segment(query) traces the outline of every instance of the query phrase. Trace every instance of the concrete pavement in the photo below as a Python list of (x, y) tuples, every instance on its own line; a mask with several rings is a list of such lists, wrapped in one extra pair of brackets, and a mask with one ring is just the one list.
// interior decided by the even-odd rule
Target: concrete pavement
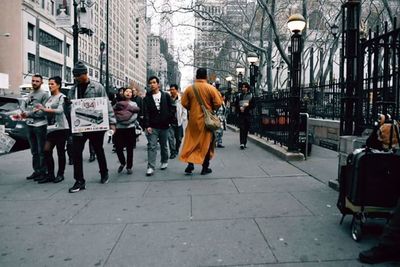
[[(340, 216), (336, 207), (337, 192), (328, 187), (328, 181), (336, 177), (338, 153), (314, 146), (312, 156), (306, 161), (286, 162), (250, 142), (246, 150), (239, 150), (237, 133), (226, 131), (224, 137), (225, 148), (217, 149), (216, 158), (211, 161), (212, 175), (200, 176), (200, 166), (196, 166), (193, 176), (186, 176), (182, 173), (186, 165), (176, 159), (170, 161), (166, 171), (157, 170), (154, 176), (146, 177), (146, 155), (145, 139), (143, 135), (135, 152), (133, 175), (117, 174), (118, 162), (110, 144), (105, 144), (106, 153), (110, 175), (110, 184), (100, 185), (97, 162), (89, 163), (86, 149), (84, 169), (88, 189), (74, 194), (68, 194), (68, 188), (73, 185), (72, 166), (67, 166), (66, 180), (58, 184), (37, 184), (24, 178), (31, 173), (31, 156), (28, 150), (0, 156), (0, 266), (213, 266), (362, 266), (357, 260), (358, 253), (376, 243), (382, 221), (374, 221), (371, 234), (367, 234), (359, 244), (350, 238), (350, 216), (346, 219), (343, 225), (339, 225)], [(394, 266), (393, 263), (380, 266)]]

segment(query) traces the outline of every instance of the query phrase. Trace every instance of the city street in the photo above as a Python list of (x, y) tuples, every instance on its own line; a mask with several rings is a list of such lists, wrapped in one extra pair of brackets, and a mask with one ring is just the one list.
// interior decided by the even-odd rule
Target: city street
[[(134, 156), (133, 176), (116, 172), (119, 164), (110, 144), (105, 143), (110, 179), (110, 184), (100, 185), (97, 162), (89, 163), (88, 148), (84, 156), (85, 162), (84, 167), (87, 189), (75, 194), (68, 193), (68, 188), (73, 185), (72, 166), (67, 166), (66, 180), (58, 184), (38, 184), (24, 179), (32, 172), (30, 151), (26, 150), (0, 156), (0, 266), (177, 266), (362, 266), (357, 260), (359, 252), (376, 244), (383, 221), (374, 220), (368, 227), (369, 231), (359, 243), (352, 240), (350, 232), (351, 216), (346, 217), (343, 225), (338, 225), (341, 217), (336, 207), (337, 192), (328, 187), (328, 180), (335, 179), (338, 161), (337, 153), (314, 145), (312, 155), (306, 162), (286, 162), (250, 142), (245, 150), (239, 150), (238, 133), (228, 130), (224, 136), (224, 148), (216, 149), (216, 157), (211, 161), (212, 175), (200, 176), (200, 166), (196, 166), (193, 176), (186, 176), (182, 173), (186, 165), (177, 159), (170, 160), (168, 169), (164, 171), (157, 169), (154, 176), (146, 177), (146, 140), (142, 135)], [(382, 264), (381, 266), (396, 266), (393, 264)]]

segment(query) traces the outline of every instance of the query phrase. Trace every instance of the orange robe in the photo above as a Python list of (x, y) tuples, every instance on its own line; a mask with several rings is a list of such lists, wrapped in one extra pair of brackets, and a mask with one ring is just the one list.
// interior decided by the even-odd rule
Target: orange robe
[[(198, 102), (193, 90), (192, 86), (188, 86), (185, 90), (180, 102), (189, 112), (189, 120), (185, 132), (183, 145), (179, 159), (184, 162), (198, 164), (202, 164), (211, 144), (211, 150), (210, 158), (212, 158), (214, 154), (214, 144), (212, 144), (213, 133), (205, 128), (204, 115), (200, 105)], [(195, 85), (207, 109), (217, 109), (222, 105), (223, 101), (219, 91), (205, 80), (201, 79), (196, 79)]]

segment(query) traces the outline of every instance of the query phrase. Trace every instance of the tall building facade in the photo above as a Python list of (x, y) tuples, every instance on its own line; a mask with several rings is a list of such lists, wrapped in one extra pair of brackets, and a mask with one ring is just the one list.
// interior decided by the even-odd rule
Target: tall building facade
[[(73, 62), (73, 50), (72, 27), (62, 28), (56, 28), (55, 21), (57, 0), (16, 0), (14, 1), (2, 1), (2, 8), (0, 12), (0, 33), (5, 32), (10, 33), (10, 37), (0, 39), (0, 73), (7, 73), (9, 77), (11, 90), (18, 92), (18, 86), (24, 83), (30, 83), (32, 74), (38, 73), (44, 76), (45, 80), (54, 75), (61, 76), (65, 82), (73, 82), (72, 74)], [(144, 88), (146, 82), (147, 39), (146, 16), (146, 7), (145, 0), (109, 0), (109, 59), (110, 87), (117, 87), (123, 86), (133, 82)], [(91, 28), (94, 32), (91, 36), (79, 34), (79, 59), (85, 62), (88, 66), (89, 76), (95, 80), (100, 80), (100, 42), (106, 43), (106, 30), (107, 0), (90, 1), (94, 4), (88, 9), (92, 18)], [(103, 81), (105, 81), (105, 54), (103, 54)], [(73, 0), (64, 2), (71, 2), (71, 11)]]
[(167, 61), (165, 57), (161, 52), (162, 40), (159, 36), (152, 34), (148, 36), (148, 76), (152, 76), (154, 75), (158, 77), (160, 81), (161, 90), (166, 90), (168, 85), (167, 74), (168, 67), (167, 69)]
[(169, 0), (164, 0), (163, 2), (162, 9), (163, 13), (161, 15), (160, 25), (159, 32), (159, 36), (165, 40), (167, 40), (166, 41), (168, 45), (168, 52), (173, 55), (174, 47), (174, 41), (173, 28), (171, 10), (171, 5)]
[(202, 67), (208, 68), (210, 73), (210, 78), (213, 82), (218, 76), (223, 76), (220, 72), (229, 72), (229, 68), (234, 68), (234, 64), (230, 66), (230, 59), (237, 53), (237, 49), (234, 49), (235, 45), (235, 40), (230, 36), (223, 33), (224, 29), (217, 23), (210, 21), (210, 18), (216, 17), (238, 32), (245, 28), (243, 19), (246, 13), (247, 4), (247, 0), (197, 0), (196, 4), (199, 14), (195, 15), (195, 24), (196, 28), (194, 46), (194, 64), (195, 68)]

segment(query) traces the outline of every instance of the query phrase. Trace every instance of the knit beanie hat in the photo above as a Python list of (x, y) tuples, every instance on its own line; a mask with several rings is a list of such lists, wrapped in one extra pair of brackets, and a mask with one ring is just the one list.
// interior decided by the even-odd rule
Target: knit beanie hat
[(86, 65), (83, 62), (79, 61), (74, 65), (73, 71), (73, 75), (75, 76), (79, 76), (83, 74), (86, 74), (88, 72), (87, 69)]

